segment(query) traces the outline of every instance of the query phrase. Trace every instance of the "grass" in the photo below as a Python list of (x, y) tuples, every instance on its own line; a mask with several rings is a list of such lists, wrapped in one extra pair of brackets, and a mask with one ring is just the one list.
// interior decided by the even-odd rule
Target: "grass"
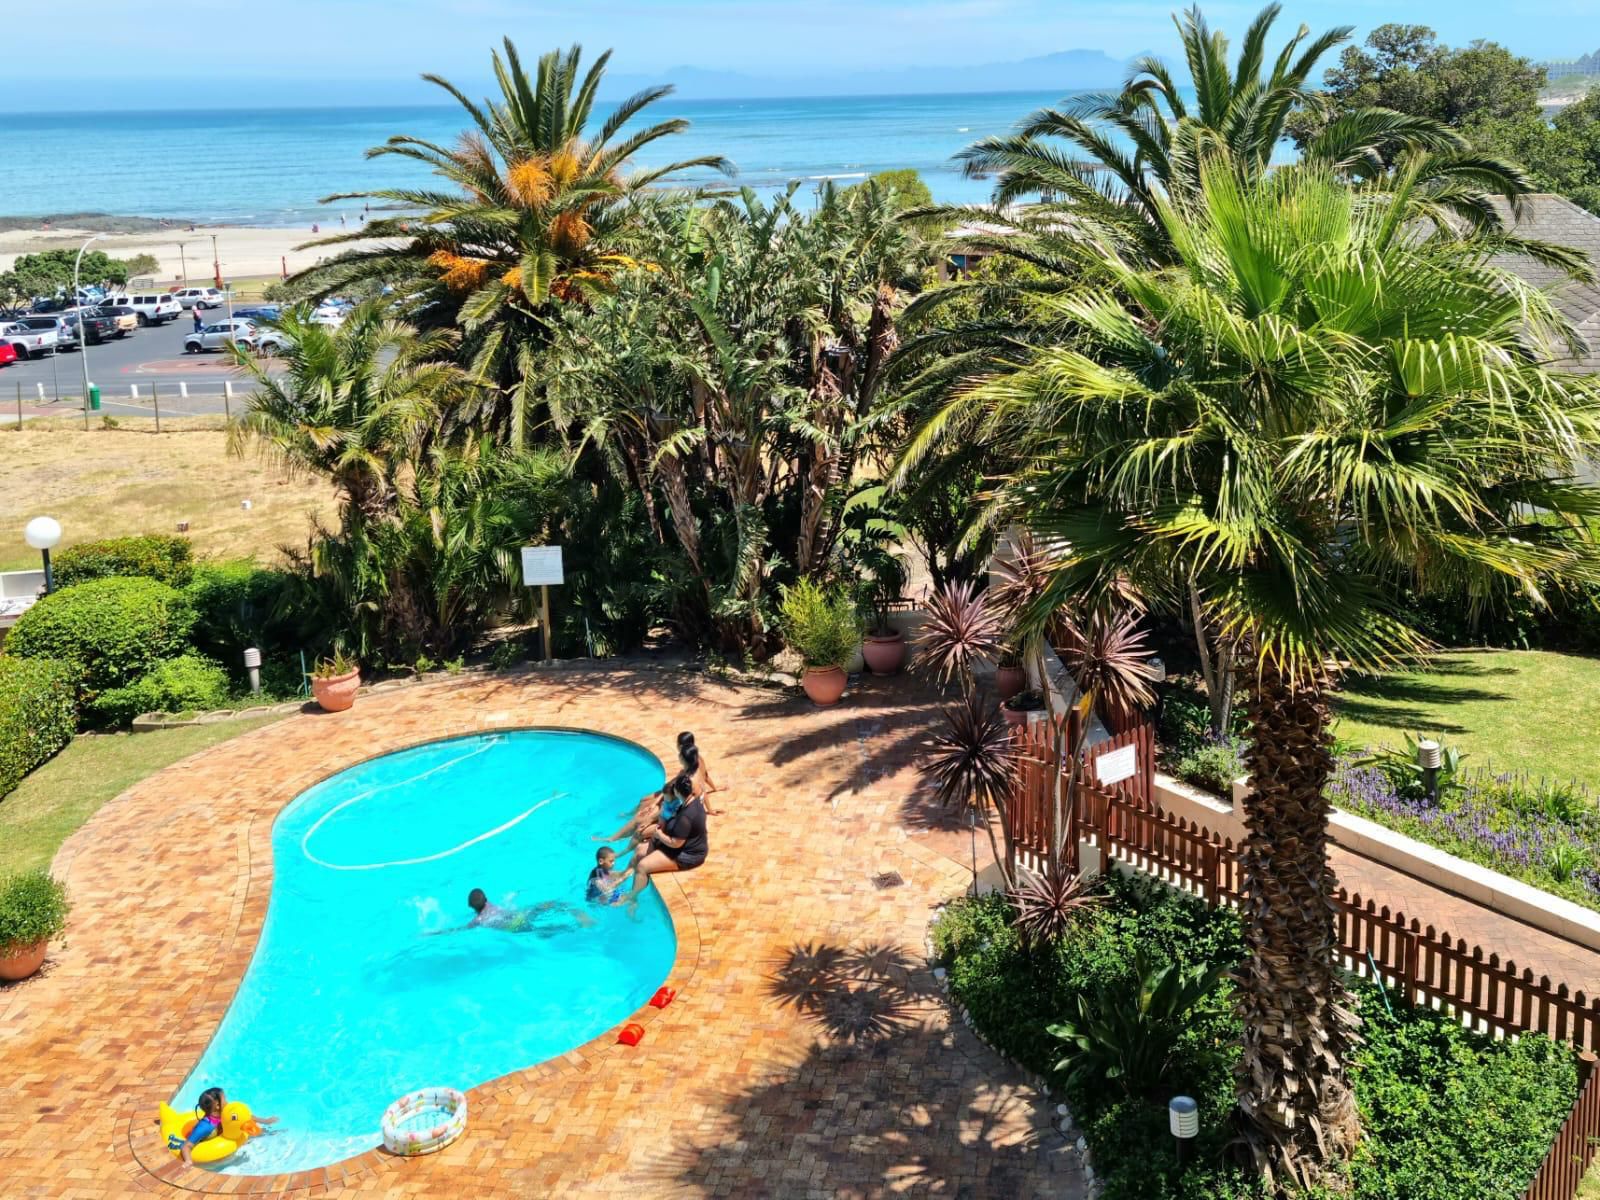
[(1600, 1158), (1597, 1158), (1581, 1181), (1575, 1200), (1600, 1200)]
[(1472, 650), (1442, 654), (1426, 671), (1347, 680), (1336, 702), (1335, 736), (1354, 745), (1402, 747), (1405, 733), (1426, 732), (1467, 755), (1465, 767), (1527, 772), (1600, 790), (1600, 758), (1595, 755), (1594, 730), (1600, 727), (1600, 659), (1540, 651)]
[[(38, 567), (38, 555), (23, 543), (19, 532), (28, 515), (49, 514), (63, 525), (63, 546), (104, 537), (173, 532), (186, 519), (197, 557), (253, 557), (265, 563), (277, 560), (279, 545), (304, 543), (310, 513), (331, 514), (332, 496), (326, 484), (285, 478), (251, 452), (243, 459), (228, 455), (222, 417), (163, 421), (163, 433), (155, 436), (150, 418), (117, 418), (116, 428), (83, 430), (74, 420), (27, 422), (21, 432), (0, 428), (0, 513), (13, 528), (0, 528), (0, 571)], [(253, 501), (250, 511), (240, 507), (244, 498)]]
[(49, 865), (63, 841), (106, 803), (142, 779), (191, 754), (282, 718), (268, 716), (213, 724), (137, 734), (83, 734), (73, 740), (60, 754), (28, 775), (12, 793), (0, 801), (0, 875)]

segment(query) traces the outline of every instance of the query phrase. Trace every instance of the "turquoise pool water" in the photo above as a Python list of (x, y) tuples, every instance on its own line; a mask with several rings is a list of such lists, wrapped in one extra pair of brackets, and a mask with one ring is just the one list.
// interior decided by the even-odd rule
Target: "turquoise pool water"
[[(671, 920), (653, 887), (634, 913), (584, 904), (584, 884), (596, 851), (592, 836), (615, 831), (640, 796), (663, 783), (661, 763), (636, 745), (594, 734), (558, 731), (517, 731), (439, 742), (392, 754), (344, 771), (297, 797), (278, 817), (272, 834), (274, 881), (266, 922), (252, 961), (221, 1027), (171, 1104), (191, 1108), (200, 1090), (218, 1085), (259, 1113), (279, 1116), (278, 1133), (254, 1139), (216, 1169), (246, 1176), (302, 1170), (331, 1163), (378, 1145), (381, 1114), (396, 1097), (426, 1085), (465, 1089), (564, 1053), (607, 1030), (643, 1004), (669, 973), (677, 948)], [(529, 934), (477, 929), (435, 936), (472, 918), (465, 897), (475, 886), (506, 907), (561, 901), (594, 923), (586, 926), (564, 909), (544, 913)]]

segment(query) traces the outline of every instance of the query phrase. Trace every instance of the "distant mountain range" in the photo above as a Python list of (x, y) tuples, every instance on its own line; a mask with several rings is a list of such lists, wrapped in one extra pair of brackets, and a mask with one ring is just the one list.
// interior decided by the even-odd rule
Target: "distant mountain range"
[(821, 71), (803, 76), (757, 75), (706, 69), (686, 65), (646, 74), (608, 74), (600, 94), (604, 99), (618, 99), (651, 85), (673, 84), (679, 97), (687, 99), (720, 99), (1036, 91), (1068, 91), (1117, 87), (1127, 74), (1127, 63), (1097, 50), (1073, 49), (1011, 62), (839, 72)]

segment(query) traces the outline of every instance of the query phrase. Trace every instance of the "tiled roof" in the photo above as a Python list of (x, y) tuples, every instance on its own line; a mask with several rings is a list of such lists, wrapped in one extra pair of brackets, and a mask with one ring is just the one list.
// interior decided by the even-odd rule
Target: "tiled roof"
[[(1518, 255), (1506, 263), (1521, 277), (1539, 288), (1550, 289), (1556, 307), (1576, 329), (1585, 347), (1580, 354), (1559, 364), (1565, 368), (1583, 372), (1600, 372), (1600, 283), (1583, 283), (1571, 280), (1558, 269)], [(1553, 194), (1535, 194), (1524, 198), (1523, 210), (1512, 223), (1517, 236), (1582, 251), (1600, 276), (1600, 218), (1561, 196)]]

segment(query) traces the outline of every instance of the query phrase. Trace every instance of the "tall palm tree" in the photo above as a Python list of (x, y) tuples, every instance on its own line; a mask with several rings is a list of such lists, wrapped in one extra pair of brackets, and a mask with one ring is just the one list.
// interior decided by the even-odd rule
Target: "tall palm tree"
[(381, 247), (351, 251), (304, 274), (305, 283), (323, 295), (368, 280), (420, 289), (434, 321), (458, 325), (464, 332), (461, 360), (489, 388), (480, 393), (484, 407), (456, 414), (456, 418), (520, 444), (526, 439), (538, 373), (534, 361), (549, 339), (549, 322), (558, 306), (606, 288), (615, 272), (633, 264), (627, 253), (634, 198), (673, 175), (696, 167), (730, 173), (731, 165), (720, 156), (699, 156), (629, 173), (628, 163), (640, 150), (687, 129), (686, 119), (671, 119), (628, 131), (635, 118), (673, 90), (667, 86), (645, 89), (624, 101), (593, 131), (594, 103), (611, 52), (581, 70), (581, 47), (541, 55), (531, 80), (511, 39), (492, 58), (500, 96), (477, 103), (442, 76), (424, 75), (462, 105), (472, 125), (452, 147), (401, 134), (368, 151), (368, 157), (399, 156), (424, 163), (445, 183), (441, 188), (386, 188), (327, 197), (373, 201), (399, 212), (313, 244), (330, 246), (381, 238)]
[(1567, 330), (1549, 303), (1469, 242), (1414, 238), (1324, 169), (1292, 168), (1254, 180), (1226, 160), (1203, 168), (1194, 192), (1158, 200), (1154, 210), (1176, 261), (1161, 268), (1107, 245), (1107, 286), (1051, 302), (1081, 335), (1074, 345), (1033, 349), (1021, 369), (982, 380), (957, 399), (965, 436), (1003, 439), (1019, 447), (1016, 469), (998, 486), (995, 504), (1061, 552), (1033, 613), (1039, 621), (1066, 599), (1121, 581), (1165, 577), (1194, 588), (1204, 616), (1240, 649), (1251, 691), (1247, 837), (1241, 853), (1247, 956), (1236, 977), (1245, 1033), (1237, 1096), (1245, 1134), (1263, 1168), (1287, 1179), (1312, 1180), (1353, 1142), (1357, 1123), (1344, 1068), (1351, 1035), (1335, 951), (1326, 787), (1332, 767), (1328, 690), (1339, 666), (1386, 669), (1427, 651), (1392, 599), (1401, 587), (1462, 594), (1481, 605), (1513, 591), (1537, 598), (1564, 580), (1594, 580), (1600, 567), (1588, 520), (1600, 512), (1600, 491), (1572, 480), (1600, 437), (1600, 386), (1547, 368)]
[[(1032, 113), (1015, 134), (983, 139), (960, 154), (969, 175), (999, 174), (993, 200), (998, 208), (1030, 195), (1062, 200), (1056, 219), (1097, 225), (1099, 240), (1111, 236), (1151, 261), (1169, 260), (1173, 252), (1158, 211), (1163, 199), (1196, 189), (1205, 152), (1221, 146), (1236, 170), (1249, 179), (1267, 173), (1293, 112), (1321, 101), (1309, 78), (1325, 54), (1350, 36), (1351, 26), (1340, 26), (1313, 38), (1303, 24), (1268, 64), (1267, 40), (1281, 9), (1275, 2), (1262, 9), (1244, 34), (1237, 62), (1230, 66), (1228, 38), (1210, 27), (1197, 7), (1174, 16), (1192, 85), (1185, 90), (1158, 57), (1139, 58), (1120, 92), (1087, 96), (1069, 104)], [(1428, 119), (1374, 107), (1349, 110), (1327, 124), (1302, 151), (1303, 160), (1352, 178), (1382, 178), (1396, 156), (1410, 154), (1427, 179), (1436, 182), (1440, 203), (1475, 223), (1499, 224), (1476, 198), (1489, 193), (1513, 203), (1532, 189), (1519, 167), (1472, 153), (1462, 135)]]

